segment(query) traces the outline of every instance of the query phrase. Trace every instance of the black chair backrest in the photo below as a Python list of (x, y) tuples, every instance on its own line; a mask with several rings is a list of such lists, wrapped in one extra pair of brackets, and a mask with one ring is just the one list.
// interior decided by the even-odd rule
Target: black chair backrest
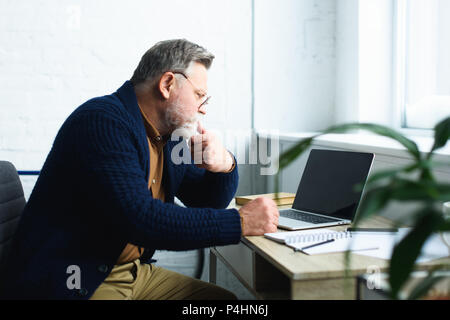
[(6, 161), (0, 161), (0, 277), (2, 270), (6, 264), (6, 258), (11, 247), (13, 236), (15, 232), (23, 210), (26, 203), (22, 186), (18, 173), (14, 165)]

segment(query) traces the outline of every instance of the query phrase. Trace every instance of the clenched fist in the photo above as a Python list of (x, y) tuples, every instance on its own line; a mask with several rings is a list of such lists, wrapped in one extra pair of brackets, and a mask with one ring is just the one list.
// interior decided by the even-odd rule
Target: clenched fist
[(204, 129), (199, 121), (198, 126), (198, 135), (191, 136), (190, 142), (191, 156), (193, 157), (195, 165), (212, 172), (229, 172), (233, 166), (234, 160), (231, 154), (225, 148), (218, 137), (213, 133)]
[(272, 200), (267, 198), (260, 197), (251, 201), (247, 203), (238, 210), (243, 220), (243, 224), (242, 235), (245, 236), (258, 235), (262, 235), (265, 233), (277, 232), (279, 213), (276, 203)]

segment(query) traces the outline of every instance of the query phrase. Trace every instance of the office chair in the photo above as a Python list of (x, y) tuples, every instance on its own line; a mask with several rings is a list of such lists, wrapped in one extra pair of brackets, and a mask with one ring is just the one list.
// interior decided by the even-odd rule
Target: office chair
[(6, 258), (8, 255), (11, 247), (13, 236), (15, 232), (23, 210), (26, 203), (22, 185), (17, 171), (12, 163), (5, 161), (0, 161), (0, 277), (3, 275), (3, 270), (6, 266)]

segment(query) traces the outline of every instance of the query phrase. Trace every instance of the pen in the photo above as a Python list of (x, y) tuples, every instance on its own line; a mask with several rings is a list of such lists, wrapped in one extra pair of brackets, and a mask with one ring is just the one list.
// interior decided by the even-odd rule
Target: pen
[[(335, 241), (335, 239), (330, 239), (328, 240), (314, 244), (304, 247), (300, 249), (301, 251), (304, 250), (314, 247), (328, 243)], [(299, 251), (298, 249), (294, 249), (294, 251)]]
[(348, 233), (349, 232), (395, 232), (393, 233), (398, 232), (398, 230), (397, 228), (351, 228), (347, 228)]

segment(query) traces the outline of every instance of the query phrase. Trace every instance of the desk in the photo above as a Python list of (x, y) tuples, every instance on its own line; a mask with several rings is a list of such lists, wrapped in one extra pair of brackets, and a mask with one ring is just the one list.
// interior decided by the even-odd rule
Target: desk
[[(285, 245), (277, 243), (262, 236), (248, 236), (242, 238), (239, 244), (220, 247), (214, 247), (210, 249), (210, 282), (215, 283), (216, 277), (217, 259), (223, 262), (228, 269), (233, 273), (246, 288), (259, 299), (327, 299), (336, 300), (356, 298), (356, 277), (373, 269), (387, 272), (390, 261), (352, 253), (348, 273), (346, 273), (345, 258), (345, 253), (337, 253), (309, 256), (299, 252), (295, 252)], [(387, 227), (391, 226), (390, 220), (380, 217), (376, 217), (360, 224), (365, 227)], [(445, 258), (418, 265), (418, 270), (425, 270), (440, 263), (450, 264), (450, 258)], [(348, 226), (328, 227), (339, 232), (345, 230)], [(232, 203), (230, 207), (238, 208)]]

